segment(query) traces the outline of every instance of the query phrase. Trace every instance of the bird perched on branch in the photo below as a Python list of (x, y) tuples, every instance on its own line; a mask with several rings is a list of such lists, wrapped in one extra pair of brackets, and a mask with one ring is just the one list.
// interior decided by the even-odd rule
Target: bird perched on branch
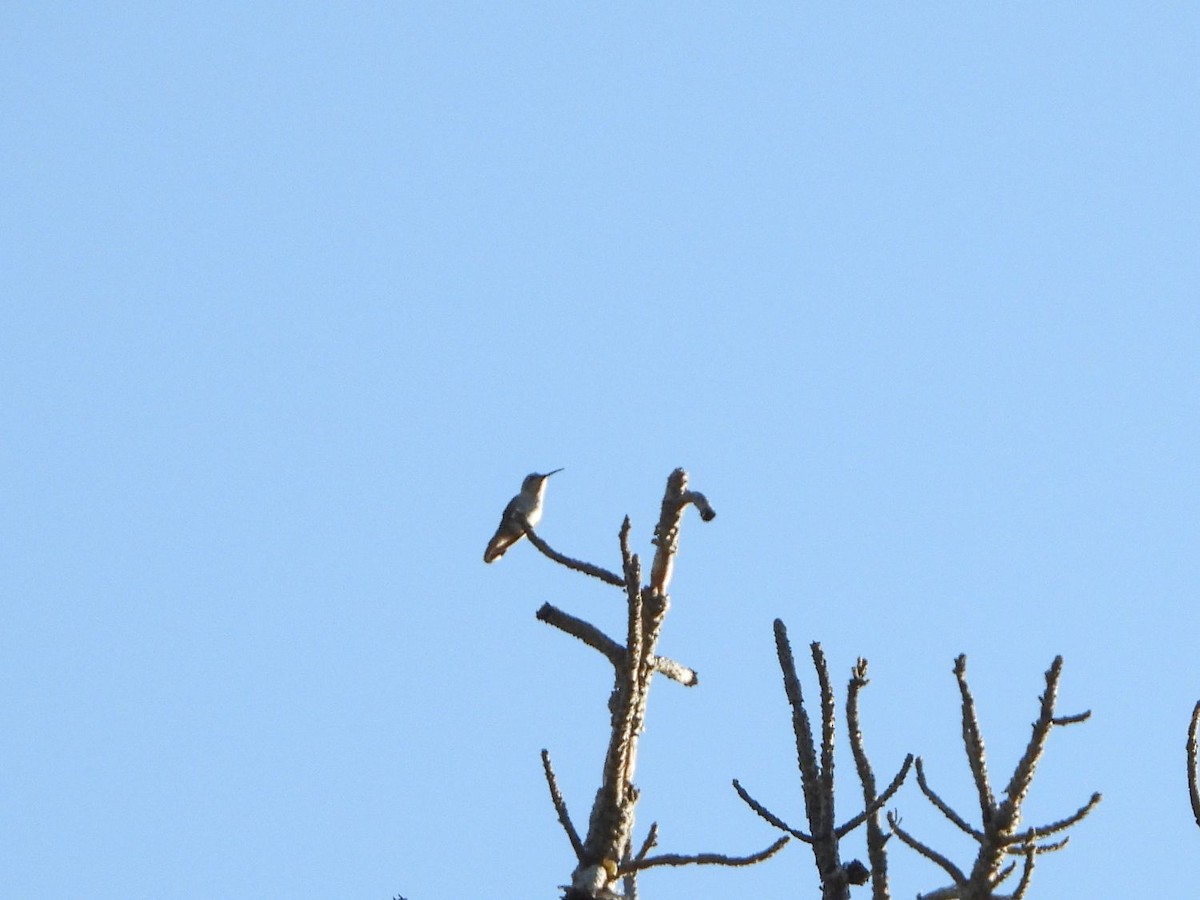
[(563, 470), (560, 468), (544, 474), (533, 473), (525, 477), (520, 492), (509, 502), (504, 511), (497, 531), (488, 544), (483, 557), (485, 563), (491, 563), (502, 556), (510, 547), (524, 536), (524, 526), (526, 522), (532, 527), (537, 525), (542, 516), (544, 498), (547, 480), (550, 476)]

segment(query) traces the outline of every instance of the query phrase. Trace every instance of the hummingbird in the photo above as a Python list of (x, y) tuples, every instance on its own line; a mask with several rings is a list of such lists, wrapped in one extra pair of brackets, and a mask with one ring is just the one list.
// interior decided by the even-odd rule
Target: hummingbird
[(544, 474), (533, 473), (525, 477), (520, 491), (506, 506), (496, 532), (488, 544), (483, 557), (485, 563), (491, 563), (502, 556), (508, 548), (524, 536), (524, 521), (532, 527), (537, 525), (542, 516), (542, 508), (547, 479), (552, 475), (563, 470), (560, 468)]

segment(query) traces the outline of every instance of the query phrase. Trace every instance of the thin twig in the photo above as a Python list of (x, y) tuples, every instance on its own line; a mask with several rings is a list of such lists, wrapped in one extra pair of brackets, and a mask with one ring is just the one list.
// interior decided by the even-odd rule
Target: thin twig
[(1051, 721), (1054, 726), (1062, 726), (1081, 723), (1089, 719), (1092, 711), (1088, 710), (1078, 714), (1063, 716), (1059, 716), (1053, 717)]
[(732, 783), (735, 790), (739, 796), (753, 811), (770, 824), (779, 829), (787, 832), (803, 842), (811, 844), (814, 840), (811, 836), (794, 829), (751, 796), (735, 777)]
[[(989, 887), (989, 891), (993, 891), (1001, 885), (1015, 870), (1016, 863), (1010, 863), (1001, 870), (991, 881)], [(1025, 848), (1022, 848), (1022, 854)]]
[(1017, 843), (1025, 843), (1029, 841), (1039, 840), (1050, 835), (1064, 830), (1085, 818), (1102, 800), (1102, 794), (1096, 791), (1090, 799), (1073, 814), (1048, 825), (1032, 827), (1022, 832), (1013, 835), (1012, 840)]
[(884, 792), (872, 801), (870, 805), (862, 812), (835, 829), (835, 834), (840, 838), (850, 833), (869, 817), (875, 815), (891, 798), (898, 790), (904, 781), (914, 761), (913, 755), (909, 753), (897, 774)]
[(637, 854), (634, 858), (634, 862), (643, 860), (651, 849), (657, 845), (658, 831), (657, 823), (653, 822), (650, 827), (642, 846)]
[[(717, 865), (734, 867), (751, 865), (762, 861), (772, 856), (790, 841), (789, 836), (783, 836), (764, 850), (754, 854), (740, 857), (714, 853), (706, 853), (690, 855), (672, 854), (661, 855), (630, 863), (629, 868), (634, 871), (639, 871), (660, 866), (704, 865)], [(622, 872), (627, 867), (622, 866)]]
[(558, 787), (555, 775), (552, 766), (548, 749), (543, 749), (541, 753), (545, 775), (550, 791), (552, 802), (556, 810), (560, 822), (566, 832), (578, 860), (583, 860), (583, 844), (572, 822), (564, 799)]
[(624, 587), (624, 580), (619, 576), (601, 567), (579, 560), (568, 557), (551, 548), (545, 541), (538, 536), (534, 530), (527, 522), (523, 522), (524, 532), (532, 544), (540, 551), (549, 558), (568, 568), (599, 579), (609, 584), (619, 587)]
[(922, 759), (918, 757), (916, 761), (916, 768), (918, 784), (921, 790), (934, 806), (954, 824), (977, 841), (982, 842), (984, 838), (983, 832), (979, 831), (974, 828), (944, 801), (940, 797), (928, 784), (925, 774)]
[(887, 818), (892, 831), (902, 842), (942, 868), (951, 878), (956, 885), (962, 885), (966, 883), (966, 875), (947, 858), (910, 835), (899, 824), (899, 818), (894, 812), (890, 812)]
[[(1057, 841), (1046, 843), (1034, 844), (1035, 852), (1039, 855), (1060, 851), (1068, 845), (1070, 840), (1070, 836), (1065, 836)], [(1005, 853), (1009, 855), (1023, 855), (1025, 852), (1025, 846), (1014, 846), (1005, 848)]]

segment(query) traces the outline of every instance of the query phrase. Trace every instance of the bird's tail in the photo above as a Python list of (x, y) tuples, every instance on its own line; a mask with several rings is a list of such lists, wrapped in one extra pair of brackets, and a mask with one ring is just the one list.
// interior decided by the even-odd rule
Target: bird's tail
[(496, 535), (489, 543), (483, 555), (483, 561), (489, 564), (503, 556), (511, 542), (506, 542), (501, 535)]

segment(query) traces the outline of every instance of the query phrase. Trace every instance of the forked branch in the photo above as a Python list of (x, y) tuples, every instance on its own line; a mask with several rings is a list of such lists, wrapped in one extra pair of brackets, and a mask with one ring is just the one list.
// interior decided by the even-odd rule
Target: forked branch
[[(785, 692), (791, 709), (797, 756), (809, 829), (808, 833), (797, 830), (750, 795), (736, 779), (733, 784), (741, 799), (765, 821), (810, 845), (821, 880), (823, 900), (848, 900), (850, 886), (864, 884), (869, 876), (874, 878), (876, 900), (887, 899), (885, 837), (878, 825), (878, 813), (901, 785), (913, 761), (911, 754), (885, 791), (877, 797), (873, 771), (868, 762), (861, 738), (857, 703), (858, 693), (866, 683), (866, 660), (860, 660), (854, 670), (848, 697), (847, 717), (851, 733), (851, 743), (864, 793), (864, 809), (841, 826), (835, 824), (834, 789), (835, 705), (827, 664), (819, 643), (811, 643), (810, 648), (820, 690), (821, 734), (819, 749), (805, 704), (785, 625), (779, 620), (775, 621), (776, 648), (783, 676)], [(873, 867), (870, 871), (859, 860), (841, 863), (839, 840), (866, 821), (875, 832), (867, 837)]]
[(1023, 857), (1022, 875), (1013, 893), (1008, 896), (1016, 900), (1026, 895), (1037, 856), (1063, 848), (1067, 839), (1047, 842), (1043, 839), (1062, 832), (1084, 819), (1102, 799), (1097, 792), (1073, 814), (1046, 825), (1019, 829), (1023, 805), (1052, 728), (1084, 722), (1091, 713), (1056, 717), (1054, 710), (1058, 684), (1062, 670), (1062, 657), (1057, 657), (1045, 675), (1046, 688), (1040, 699), (1039, 716), (1033, 725), (1032, 734), (1000, 801), (996, 800), (988, 775), (983, 739), (975, 713), (975, 702), (966, 678), (966, 656), (958, 656), (953, 670), (960, 690), (963, 740), (978, 798), (981, 826), (974, 827), (929, 786), (921, 760), (917, 760), (918, 785), (927, 798), (946, 818), (980, 845), (970, 873), (965, 873), (946, 858), (901, 829), (897, 816), (888, 816), (893, 831), (901, 841), (942, 868), (951, 878), (953, 885), (923, 896), (927, 899), (943, 897), (961, 900), (993, 900), (997, 888), (1015, 871), (1015, 865), (1003, 865), (1007, 856)]

